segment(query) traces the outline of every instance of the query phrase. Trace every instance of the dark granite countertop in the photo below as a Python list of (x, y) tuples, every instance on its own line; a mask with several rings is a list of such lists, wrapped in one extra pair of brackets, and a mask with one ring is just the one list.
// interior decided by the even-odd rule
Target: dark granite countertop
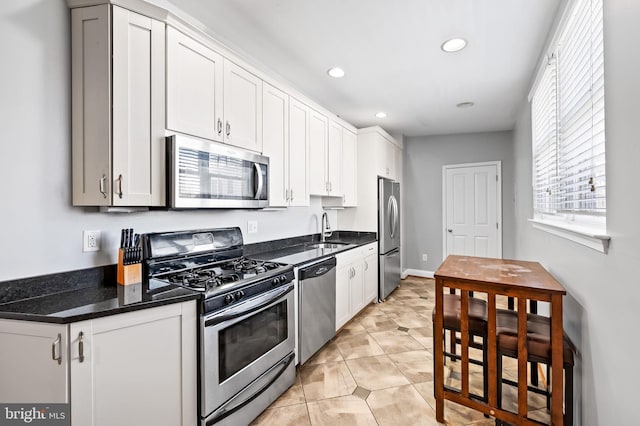
[(176, 286), (167, 286), (157, 289), (150, 289), (146, 283), (123, 286), (116, 284), (114, 276), (115, 265), (9, 281), (0, 283), (0, 318), (64, 324), (185, 301), (199, 299), (201, 294)]
[[(321, 237), (317, 234), (272, 241), (267, 243), (259, 243), (254, 246), (261, 246), (264, 250), (250, 254), (251, 257), (263, 260), (275, 261), (296, 266), (333, 256), (339, 253), (353, 249), (376, 241), (376, 233), (370, 232), (334, 231), (332, 236), (325, 241), (327, 243), (337, 242), (346, 244), (344, 246), (328, 252), (324, 250), (310, 248), (308, 244), (319, 243)], [(250, 253), (256, 248), (248, 247)], [(245, 249), (245, 255), (247, 255), (247, 249)]]
[[(116, 271), (115, 264), (99, 267), (0, 282), (0, 318), (64, 324), (185, 301), (201, 299), (201, 294), (178, 286), (168, 285), (161, 288), (150, 289), (147, 283), (123, 286), (117, 284), (115, 279)], [(376, 241), (376, 233), (368, 232), (334, 231), (333, 235), (326, 242), (339, 242), (349, 244), (330, 253), (320, 250), (310, 250), (304, 244), (320, 242), (320, 234), (315, 234), (245, 245), (244, 250), (245, 256), (267, 260), (275, 260), (296, 266), (326, 257)]]

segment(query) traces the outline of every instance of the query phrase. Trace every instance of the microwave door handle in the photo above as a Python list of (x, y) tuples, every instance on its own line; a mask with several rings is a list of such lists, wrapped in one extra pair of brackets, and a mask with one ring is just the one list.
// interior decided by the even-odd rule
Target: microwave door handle
[(257, 175), (257, 188), (255, 194), (254, 199), (259, 200), (262, 193), (264, 183), (262, 174), (262, 170), (259, 163), (253, 163), (255, 171)]

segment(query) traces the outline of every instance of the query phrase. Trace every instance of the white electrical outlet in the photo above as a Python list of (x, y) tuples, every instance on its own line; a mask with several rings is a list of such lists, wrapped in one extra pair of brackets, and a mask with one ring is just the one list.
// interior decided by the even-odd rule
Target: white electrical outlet
[(254, 234), (258, 232), (258, 222), (256, 221), (248, 221), (247, 224), (247, 230), (248, 234)]
[(84, 230), (83, 233), (83, 252), (87, 252), (100, 251), (101, 247), (101, 231), (97, 230), (91, 231)]
[(426, 262), (428, 259), (428, 258), (427, 254), (422, 254), (422, 261)]

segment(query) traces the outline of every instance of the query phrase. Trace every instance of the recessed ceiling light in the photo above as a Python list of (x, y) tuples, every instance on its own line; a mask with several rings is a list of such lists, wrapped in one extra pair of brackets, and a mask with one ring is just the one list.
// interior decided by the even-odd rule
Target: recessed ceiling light
[(331, 68), (327, 71), (328, 75), (334, 78), (340, 78), (344, 76), (345, 74), (344, 70), (338, 67), (335, 67)]
[(449, 53), (457, 52), (465, 48), (467, 43), (465, 39), (459, 38), (453, 38), (446, 41), (441, 45), (441, 49), (446, 52)]
[(384, 112), (379, 112), (374, 115), (378, 118), (386, 118), (387, 116), (388, 115)]
[(461, 108), (470, 108), (474, 106), (475, 105), (474, 102), (462, 102), (457, 104), (456, 107)]

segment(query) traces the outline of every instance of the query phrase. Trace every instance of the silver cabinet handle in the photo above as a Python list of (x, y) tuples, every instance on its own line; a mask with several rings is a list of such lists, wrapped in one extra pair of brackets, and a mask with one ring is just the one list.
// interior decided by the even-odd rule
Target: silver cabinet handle
[(60, 356), (56, 357), (56, 347), (60, 345), (61, 341), (61, 335), (62, 334), (58, 333), (57, 337), (52, 344), (51, 352), (52, 354), (52, 358), (55, 362), (56, 360), (59, 366), (60, 365), (62, 360), (61, 352), (61, 348), (60, 347), (58, 351), (59, 355)]
[(285, 197), (286, 201), (289, 201), (289, 189), (286, 189), (285, 192)]
[(217, 120), (217, 134), (220, 135), (222, 134), (222, 121), (219, 117)]
[(78, 342), (79, 357), (79, 361), (80, 363), (84, 362), (84, 344), (83, 339), (84, 333), (81, 331), (78, 336), (79, 344)]
[(365, 271), (367, 271), (369, 267), (368, 264), (369, 263), (365, 261)]
[(229, 121), (227, 121), (226, 124), (226, 136), (229, 137), (231, 132), (231, 126)]
[(293, 201), (294, 199), (293, 191), (291, 188), (290, 193), (290, 200)]
[(123, 176), (120, 174), (118, 178), (118, 195), (121, 200), (123, 197), (123, 193), (122, 186)]
[(100, 180), (100, 184), (99, 185), (100, 191), (105, 199), (107, 198), (107, 193), (105, 187), (105, 185), (107, 177), (105, 174), (103, 174)]
[(332, 183), (330, 180), (329, 185), (329, 192), (332, 192)]

